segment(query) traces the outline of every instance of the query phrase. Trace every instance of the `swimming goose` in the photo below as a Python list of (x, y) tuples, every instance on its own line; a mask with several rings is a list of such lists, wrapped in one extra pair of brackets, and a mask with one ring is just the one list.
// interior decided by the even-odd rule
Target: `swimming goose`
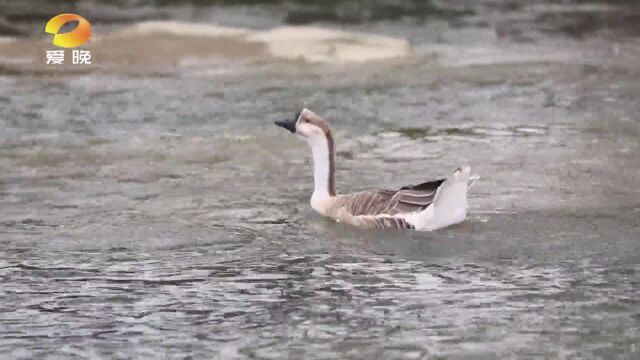
[(276, 121), (276, 124), (305, 139), (311, 148), (313, 160), (314, 190), (310, 200), (311, 207), (321, 215), (362, 228), (393, 229), (409, 229), (421, 231), (431, 231), (461, 222), (467, 217), (467, 191), (471, 180), (469, 167), (458, 168), (447, 178), (404, 187), (396, 190), (378, 190), (362, 192), (353, 194), (337, 195), (335, 191), (334, 177), (335, 169), (335, 152), (333, 135), (328, 122), (306, 108), (296, 114), (292, 120)]

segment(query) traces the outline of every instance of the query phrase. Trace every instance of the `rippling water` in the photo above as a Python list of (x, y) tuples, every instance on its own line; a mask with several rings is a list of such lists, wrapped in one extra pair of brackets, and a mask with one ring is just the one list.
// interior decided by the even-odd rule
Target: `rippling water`
[[(389, 61), (353, 64), (288, 62), (263, 58), (246, 61), (205, 57), (195, 48), (187, 61), (163, 64), (163, 71), (131, 70), (115, 53), (112, 65), (82, 74), (57, 73), (14, 63), (0, 67), (0, 275), (0, 348), (6, 358), (337, 358), (624, 358), (637, 359), (640, 336), (640, 206), (639, 79), (636, 37), (618, 34), (613, 27), (581, 39), (544, 34), (535, 22), (516, 21), (506, 28), (519, 34), (502, 43), (484, 38), (491, 32), (473, 26), (490, 14), (463, 14), (463, 24), (440, 33), (446, 38), (433, 42), (438, 25), (390, 20), (342, 27), (346, 31), (366, 31), (410, 40), (413, 55)], [(303, 105), (327, 117), (336, 131), (339, 192), (400, 186), (442, 176), (466, 162), (482, 177), (470, 193), (470, 217), (464, 224), (432, 233), (374, 232), (354, 229), (319, 218), (307, 205), (312, 185), (307, 146), (272, 125), (273, 120), (289, 117)], [(271, 26), (263, 7), (229, 8), (233, 25), (256, 18)], [(185, 14), (173, 8), (165, 11), (179, 18)], [(595, 9), (602, 19), (612, 10)], [(33, 40), (16, 40), (21, 47)]]

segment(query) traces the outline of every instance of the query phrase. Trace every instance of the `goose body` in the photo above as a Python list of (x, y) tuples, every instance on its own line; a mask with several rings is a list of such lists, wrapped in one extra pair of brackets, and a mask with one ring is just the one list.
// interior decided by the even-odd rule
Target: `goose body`
[(469, 167), (458, 168), (447, 178), (404, 187), (394, 190), (375, 190), (351, 194), (337, 195), (335, 191), (335, 148), (331, 128), (325, 120), (306, 108), (296, 114), (293, 120), (277, 121), (276, 124), (305, 139), (311, 147), (314, 167), (314, 190), (310, 200), (311, 207), (321, 215), (332, 218), (337, 221), (368, 229), (408, 229), (422, 231), (431, 231), (464, 221), (467, 213), (467, 192), (471, 178)]

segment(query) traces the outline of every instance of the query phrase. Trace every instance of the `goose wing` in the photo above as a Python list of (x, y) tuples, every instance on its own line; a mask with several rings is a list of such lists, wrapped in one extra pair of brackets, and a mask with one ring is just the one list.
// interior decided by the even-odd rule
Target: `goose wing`
[(397, 190), (381, 190), (365, 192), (350, 195), (345, 199), (348, 210), (353, 216), (370, 215), (394, 215), (404, 213), (419, 211), (428, 207), (434, 200), (436, 192), (445, 179), (441, 179), (416, 185), (408, 186), (403, 187)]

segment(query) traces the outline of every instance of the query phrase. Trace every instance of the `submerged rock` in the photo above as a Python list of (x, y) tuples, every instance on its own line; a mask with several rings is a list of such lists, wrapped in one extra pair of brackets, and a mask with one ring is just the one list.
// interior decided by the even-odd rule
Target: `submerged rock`
[(266, 31), (224, 26), (214, 24), (171, 21), (144, 21), (109, 32), (95, 31), (92, 38), (83, 48), (91, 51), (93, 62), (90, 67), (74, 66), (70, 64), (54, 67), (46, 66), (44, 54), (52, 48), (50, 42), (32, 38), (15, 40), (10, 45), (0, 43), (0, 64), (25, 73), (41, 72), (70, 73), (101, 71), (148, 74), (153, 73), (173, 72), (181, 68), (207, 68), (219, 70), (224, 69), (218, 61), (265, 63), (291, 62), (334, 64), (363, 63), (409, 57), (413, 52), (407, 40), (379, 35), (328, 29), (319, 27), (295, 26), (278, 27)]

